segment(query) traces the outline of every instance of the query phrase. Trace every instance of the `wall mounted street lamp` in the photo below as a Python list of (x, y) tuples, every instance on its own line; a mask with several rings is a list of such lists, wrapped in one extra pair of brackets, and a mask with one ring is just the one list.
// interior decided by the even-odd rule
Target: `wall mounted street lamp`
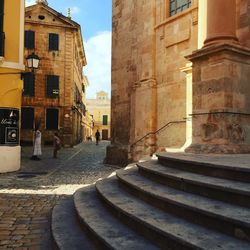
[(0, 75), (4, 75), (5, 73), (5, 75), (14, 74), (20, 74), (22, 80), (25, 76), (25, 75), (30, 74), (34, 74), (34, 70), (38, 68), (39, 66), (40, 58), (33, 52), (32, 54), (28, 55), (26, 59), (27, 61), (27, 65), (30, 70), (31, 68), (31, 71), (19, 72), (1, 72)]
[(33, 53), (29, 55), (26, 57), (27, 63), (28, 68), (31, 69), (31, 72), (22, 72), (21, 75), (21, 79), (22, 79), (26, 76), (24, 75), (30, 74), (34, 74), (34, 70), (38, 68), (39, 66), (40, 59), (33, 51)]
[(27, 61), (28, 69), (29, 67), (32, 71), (33, 74), (35, 72), (33, 71), (39, 67), (40, 58), (33, 52), (30, 56), (29, 54), (26, 59)]

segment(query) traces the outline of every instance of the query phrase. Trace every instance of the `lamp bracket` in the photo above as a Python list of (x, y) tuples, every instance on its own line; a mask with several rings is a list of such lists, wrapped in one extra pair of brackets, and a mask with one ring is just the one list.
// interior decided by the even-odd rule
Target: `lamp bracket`
[(22, 81), (25, 77), (26, 76), (31, 74), (35, 74), (32, 72), (22, 72), (20, 73), (21, 75), (21, 79)]

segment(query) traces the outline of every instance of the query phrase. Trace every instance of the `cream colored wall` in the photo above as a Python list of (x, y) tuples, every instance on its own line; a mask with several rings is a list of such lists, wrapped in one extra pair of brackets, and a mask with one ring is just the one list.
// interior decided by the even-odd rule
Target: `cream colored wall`
[(84, 134), (83, 134), (85, 138), (82, 139), (86, 140), (88, 139), (88, 137), (93, 138), (93, 119), (91, 114), (87, 111), (86, 110), (85, 116), (83, 118), (84, 130)]

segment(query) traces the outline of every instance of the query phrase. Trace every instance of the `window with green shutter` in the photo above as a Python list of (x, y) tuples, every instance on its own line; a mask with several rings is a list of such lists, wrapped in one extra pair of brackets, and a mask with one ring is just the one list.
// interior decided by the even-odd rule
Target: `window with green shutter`
[(103, 115), (103, 125), (108, 125), (108, 115)]
[(35, 78), (34, 74), (30, 73), (31, 74), (25, 74), (24, 81), (23, 97), (24, 96), (26, 96), (33, 97), (35, 93)]
[(22, 107), (21, 110), (21, 128), (24, 129), (33, 129), (34, 127), (34, 108), (28, 107)]
[(35, 47), (35, 32), (31, 30), (27, 30), (29, 31), (25, 31), (25, 38), (24, 45), (25, 43), (25, 48), (30, 49), (34, 49)]
[(4, 57), (5, 39), (5, 35), (3, 27), (4, 23), (4, 0), (0, 0), (0, 56)]
[(59, 96), (59, 76), (53, 75), (47, 75), (46, 90), (46, 96), (48, 97), (55, 98)]
[(46, 108), (46, 129), (55, 130), (59, 129), (58, 128), (58, 118), (59, 110), (57, 109), (52, 108), (48, 108), (47, 110)]
[(56, 50), (54, 51), (58, 51), (59, 49), (59, 35), (54, 33), (49, 33), (49, 51)]

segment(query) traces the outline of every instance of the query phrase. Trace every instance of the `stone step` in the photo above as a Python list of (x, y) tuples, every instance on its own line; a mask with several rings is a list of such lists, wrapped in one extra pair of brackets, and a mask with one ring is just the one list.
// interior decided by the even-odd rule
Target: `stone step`
[(160, 249), (149, 241), (145, 239), (140, 235), (135, 232), (125, 225), (124, 225), (116, 218), (111, 214), (105, 206), (103, 206), (103, 202), (99, 199), (95, 188), (93, 185), (77, 190), (74, 196), (74, 201), (76, 210), (80, 220), (83, 225), (89, 230), (99, 243), (98, 244), (100, 249), (142, 249), (149, 250)]
[(86, 235), (82, 230), (78, 221), (77, 216), (75, 211), (73, 199), (68, 199), (66, 200), (61, 200), (58, 205), (55, 206), (52, 212), (52, 235), (55, 243), (58, 249), (65, 250), (73, 250), (86, 249), (91, 250), (96, 248)]
[(188, 192), (197, 194), (211, 198), (242, 206), (250, 207), (250, 183), (246, 183), (242, 182), (229, 180), (207, 176), (202, 175), (184, 171), (160, 165), (157, 161), (153, 160), (151, 161), (138, 163), (139, 171), (142, 175), (146, 176), (151, 179), (172, 187), (178, 189)]
[[(240, 166), (235, 162), (227, 162), (227, 165), (223, 165), (220, 161), (220, 157), (214, 157), (210, 156), (198, 155), (193, 156), (189, 154), (157, 153), (158, 161), (161, 164), (165, 166), (196, 173), (215, 177), (220, 178), (229, 179), (244, 182), (250, 182), (250, 169), (248, 165), (249, 164), (245, 164)], [(221, 162), (225, 162), (225, 156), (221, 156), (224, 160)]]
[(190, 221), (211, 228), (215, 229), (232, 236), (246, 240), (250, 240), (250, 209), (243, 207), (228, 204), (228, 203), (210, 199), (205, 197), (184, 192), (155, 182), (140, 175), (137, 166), (129, 169), (116, 171), (116, 175), (119, 180), (129, 192), (146, 201), (151, 204)]
[(96, 187), (98, 192), (109, 206), (123, 222), (127, 223), (137, 231), (142, 233), (147, 237), (157, 242), (162, 248), (175, 249), (181, 250), (196, 249), (222, 250), (225, 249), (237, 250), (250, 249), (250, 244), (247, 242), (238, 240), (232, 237), (226, 235), (200, 226), (189, 222), (186, 220), (179, 218), (161, 210), (138, 199), (121, 188), (116, 177), (111, 178), (96, 182)]

